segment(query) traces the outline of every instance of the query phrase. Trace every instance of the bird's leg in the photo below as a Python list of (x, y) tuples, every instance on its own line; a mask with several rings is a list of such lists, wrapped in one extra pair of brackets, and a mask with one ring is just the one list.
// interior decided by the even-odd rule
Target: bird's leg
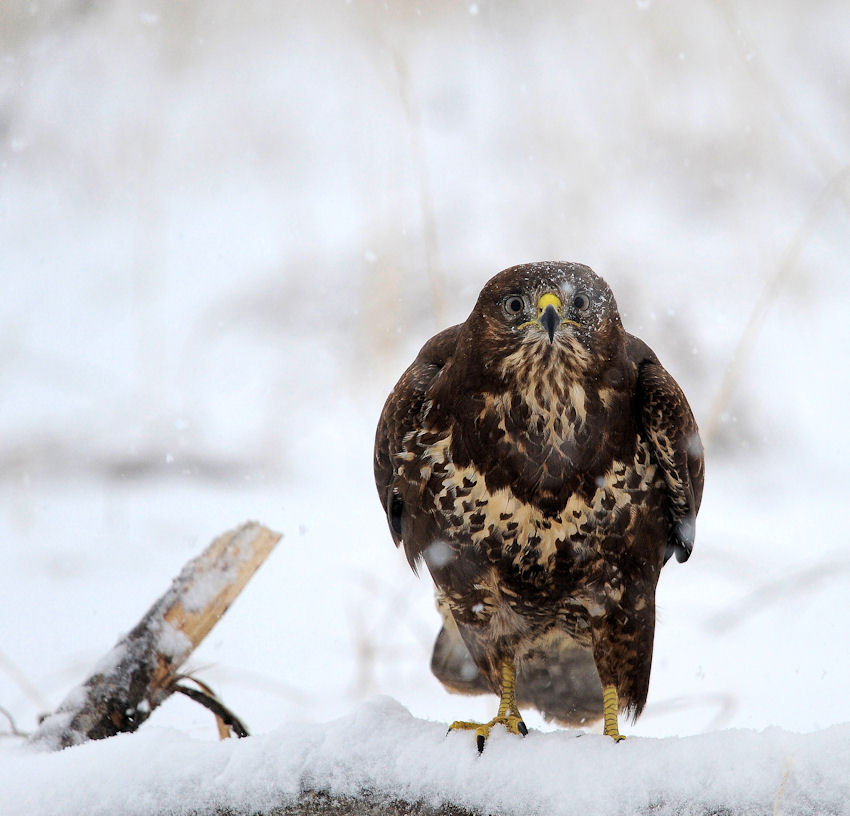
[[(654, 597), (643, 598), (639, 609), (636, 598), (626, 589), (623, 594), (619, 607), (610, 614), (601, 616), (592, 622), (593, 655), (603, 692), (603, 707), (604, 733), (616, 741), (624, 739), (618, 728), (618, 714), (622, 706), (636, 717), (642, 711), (647, 695), (650, 672), (654, 629)], [(638, 580), (634, 586), (641, 587), (642, 583)]]
[(618, 728), (618, 720), (619, 700), (616, 686), (612, 685), (607, 685), (603, 690), (603, 706), (604, 734), (609, 736), (617, 742), (625, 739), (625, 736), (620, 734)]
[(516, 702), (515, 689), (516, 676), (513, 657), (503, 659), (500, 668), (500, 703), (496, 720), (505, 724), (509, 731), (525, 735), (527, 731)]
[(497, 715), (487, 723), (480, 723), (461, 721), (455, 721), (450, 725), (449, 730), (475, 730), (479, 753), (483, 751), (484, 745), (492, 727), (497, 724), (502, 724), (512, 733), (525, 736), (528, 732), (517, 705), (515, 691), (515, 681), (516, 677), (513, 657), (505, 657), (500, 664), (500, 701)]

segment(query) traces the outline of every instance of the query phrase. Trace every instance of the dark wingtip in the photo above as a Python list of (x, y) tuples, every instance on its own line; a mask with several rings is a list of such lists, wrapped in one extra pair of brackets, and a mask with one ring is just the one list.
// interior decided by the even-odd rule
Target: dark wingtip
[(692, 515), (680, 520), (676, 526), (676, 555), (677, 561), (681, 563), (687, 561), (693, 549), (695, 534), (695, 519)]
[(693, 547), (685, 545), (679, 541), (675, 541), (675, 542), (667, 544), (663, 563), (666, 564), (674, 554), (678, 563), (683, 563), (689, 559)]
[(402, 538), (402, 517), (404, 510), (404, 502), (394, 489), (390, 498), (388, 516), (391, 528), (393, 532), (398, 538)]
[(675, 525), (673, 533), (672, 540), (668, 540), (666, 547), (664, 559), (664, 564), (675, 554), (677, 562), (682, 563), (688, 560), (693, 549), (695, 529), (695, 521), (693, 517), (688, 517), (678, 521)]

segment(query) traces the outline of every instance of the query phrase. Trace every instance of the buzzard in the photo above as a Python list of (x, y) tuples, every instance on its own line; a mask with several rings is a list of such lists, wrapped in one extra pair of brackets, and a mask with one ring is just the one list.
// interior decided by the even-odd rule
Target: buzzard
[(433, 651), (432, 670), (449, 690), (466, 693), (493, 692), (501, 696), (497, 716), (487, 723), (455, 722), (449, 728), (475, 730), (479, 752), (497, 722), (513, 733), (528, 733), (518, 707), (528, 705), (567, 725), (604, 717), (604, 733), (619, 741), (618, 712), (639, 716), (646, 702), (653, 649), (656, 586), (662, 566), (673, 555), (682, 563), (691, 553), (703, 486), (703, 451), (694, 417), (680, 387), (644, 342), (624, 331), (611, 288), (588, 267), (577, 263), (542, 262), (512, 267), (497, 274), (484, 287), (468, 319), (431, 337), (396, 385), (383, 408), (376, 435), (374, 463), (377, 488), (395, 544), (402, 545), (413, 570), (423, 560), (434, 582), (443, 624)]

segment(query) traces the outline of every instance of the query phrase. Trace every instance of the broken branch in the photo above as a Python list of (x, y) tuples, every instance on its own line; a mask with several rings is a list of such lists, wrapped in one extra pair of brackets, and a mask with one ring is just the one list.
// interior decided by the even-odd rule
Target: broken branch
[(250, 522), (219, 537), (201, 554), (186, 564), (165, 594), (155, 603), (131, 632), (122, 638), (83, 684), (70, 693), (55, 712), (46, 718), (31, 738), (32, 743), (50, 750), (56, 750), (93, 739), (101, 739), (123, 732), (134, 732), (166, 698), (176, 690), (179, 668), (222, 616), (282, 536), (256, 523)]

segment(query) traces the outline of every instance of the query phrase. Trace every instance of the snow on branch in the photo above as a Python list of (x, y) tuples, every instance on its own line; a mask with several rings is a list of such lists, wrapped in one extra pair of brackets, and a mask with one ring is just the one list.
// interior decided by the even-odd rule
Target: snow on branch
[(164, 700), (176, 690), (185, 691), (177, 685), (179, 668), (222, 616), (280, 539), (280, 535), (254, 522), (249, 522), (218, 537), (199, 555), (187, 563), (168, 589), (153, 605), (135, 627), (100, 661), (86, 681), (68, 694), (57, 710), (46, 718), (31, 738), (32, 744), (52, 750), (136, 730)]
[(618, 744), (603, 735), (561, 730), (543, 732), (533, 729), (523, 738), (496, 728), (481, 755), (467, 732), (446, 733), (446, 723), (418, 719), (394, 699), (377, 698), (357, 705), (348, 715), (327, 723), (282, 723), (272, 731), (241, 740), (211, 741), (169, 729), (147, 728), (130, 739), (98, 741), (52, 755), (30, 750), (7, 752), (0, 757), (0, 807), (4, 816), (54, 816), (58, 814), (121, 814), (125, 816), (215, 816), (251, 814), (274, 816), (615, 816), (848, 816), (850, 812), (850, 723), (802, 735), (774, 727), (761, 731), (738, 729), (662, 739), (631, 737)]

